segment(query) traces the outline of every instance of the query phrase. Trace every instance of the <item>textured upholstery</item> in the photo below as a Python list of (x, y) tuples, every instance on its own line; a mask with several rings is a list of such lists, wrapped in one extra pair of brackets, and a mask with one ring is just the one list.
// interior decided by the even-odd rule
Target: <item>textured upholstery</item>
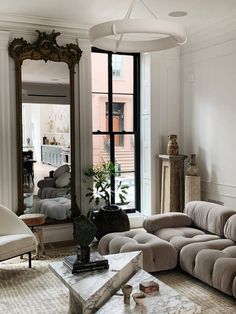
[(31, 215), (35, 213), (39, 213), (44, 215), (45, 218), (49, 218), (59, 220), (64, 220), (71, 217), (71, 200), (67, 198), (63, 197), (59, 197), (55, 198), (43, 199), (37, 202), (28, 212)]
[(151, 216), (144, 220), (143, 227), (150, 233), (156, 233), (154, 232), (163, 228), (180, 227), (184, 227), (189, 226), (192, 224), (192, 220), (186, 214), (182, 213), (173, 212), (171, 213), (159, 214)]
[(226, 239), (220, 239), (201, 243), (196, 243), (188, 245), (183, 248), (180, 253), (180, 264), (182, 269), (193, 275), (197, 278), (210, 285), (220, 290), (225, 293), (236, 297), (236, 287), (235, 283), (236, 279), (236, 248), (235, 244), (232, 240)]
[(98, 247), (99, 252), (103, 255), (106, 254), (125, 253), (123, 252), (137, 251), (141, 250), (143, 253), (143, 267), (146, 271), (150, 272), (154, 272), (164, 270), (173, 269), (177, 264), (177, 253), (175, 249), (171, 244), (166, 241), (162, 240), (155, 236), (141, 231), (137, 231), (133, 230), (133, 231), (124, 232), (120, 233), (111, 233), (104, 236), (100, 241)]
[(188, 202), (184, 211), (189, 220), (180, 213), (173, 213), (157, 215), (150, 217), (145, 220), (144, 227), (147, 231), (156, 235), (157, 237), (167, 241), (174, 246), (179, 255), (179, 264), (182, 269), (206, 283), (216, 288), (225, 293), (236, 297), (236, 242), (236, 211), (214, 203), (200, 201)]
[(37, 241), (34, 235), (27, 225), (14, 213), (3, 205), (0, 205), (0, 218), (1, 216), (0, 223), (0, 261), (14, 257), (21, 254), (30, 252), (36, 249)]
[(71, 173), (69, 172), (70, 168), (67, 164), (65, 164), (56, 169), (53, 174), (53, 178), (48, 178), (41, 180), (39, 180), (37, 184), (39, 188), (38, 193), (38, 197), (41, 199), (45, 199), (61, 197), (67, 197), (68, 191), (68, 186), (70, 182), (71, 177)]
[(236, 241), (236, 215), (234, 215), (230, 217), (227, 221), (224, 228), (224, 235), (225, 237), (234, 241)]
[(70, 170), (69, 165), (67, 164), (65, 164), (61, 166), (56, 169), (53, 174), (53, 177), (56, 179), (61, 175), (64, 173), (69, 172)]
[(230, 209), (226, 207), (214, 203), (199, 201), (194, 201), (186, 204), (185, 210), (184, 210), (187, 215), (191, 218), (193, 222), (195, 227), (199, 228), (220, 236), (224, 236), (224, 227), (226, 222), (230, 216), (236, 214), (236, 210)]
[(50, 187), (46, 187), (38, 190), (38, 195), (40, 199), (48, 199), (60, 197), (65, 197), (67, 192), (67, 189), (65, 188)]

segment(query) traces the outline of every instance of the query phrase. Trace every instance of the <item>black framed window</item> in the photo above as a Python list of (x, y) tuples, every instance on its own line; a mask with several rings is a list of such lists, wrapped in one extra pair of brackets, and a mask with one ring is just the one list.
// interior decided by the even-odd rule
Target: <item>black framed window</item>
[[(140, 54), (114, 53), (93, 48), (92, 52), (92, 95), (93, 117), (93, 164), (100, 164), (109, 160), (116, 165), (117, 172), (115, 178), (111, 178), (112, 190), (115, 191), (115, 185), (121, 182), (129, 185), (126, 203), (122, 205), (122, 208), (129, 212), (140, 211), (140, 111)], [(113, 195), (112, 202), (120, 205), (118, 195)]]

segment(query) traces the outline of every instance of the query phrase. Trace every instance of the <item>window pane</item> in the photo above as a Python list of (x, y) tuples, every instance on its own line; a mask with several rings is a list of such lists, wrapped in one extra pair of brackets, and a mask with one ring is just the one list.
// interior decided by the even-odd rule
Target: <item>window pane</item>
[(115, 135), (115, 160), (118, 165), (119, 169), (119, 171), (124, 172), (130, 172), (135, 170), (134, 159), (134, 135), (123, 134), (121, 135)]
[(108, 55), (103, 53), (94, 53), (93, 52), (91, 61), (92, 71), (92, 92), (100, 92), (104, 93), (108, 92)]
[(133, 131), (133, 96), (127, 95), (113, 95), (113, 132), (121, 131)]
[(109, 154), (110, 148), (110, 142), (109, 135), (93, 135), (93, 164), (95, 165), (100, 164), (105, 162), (110, 161), (110, 152)]
[(108, 99), (108, 95), (106, 94), (93, 94), (92, 97), (92, 101), (93, 121), (93, 130), (94, 132), (99, 131), (108, 131), (108, 105), (107, 107)]
[(116, 93), (127, 93), (132, 94), (133, 92), (133, 56), (125, 56), (123, 55), (116, 54), (112, 55), (112, 64), (113, 84), (113, 92)]
[[(133, 172), (129, 172), (131, 173), (120, 173), (120, 176), (116, 176), (115, 181), (116, 188), (118, 186), (121, 181), (122, 186), (123, 185), (127, 185), (130, 187), (125, 191), (127, 191), (125, 204), (120, 206), (124, 209), (131, 209), (136, 208), (135, 205), (135, 173)], [(117, 191), (115, 201), (117, 204), (121, 203), (119, 196), (119, 191)]]

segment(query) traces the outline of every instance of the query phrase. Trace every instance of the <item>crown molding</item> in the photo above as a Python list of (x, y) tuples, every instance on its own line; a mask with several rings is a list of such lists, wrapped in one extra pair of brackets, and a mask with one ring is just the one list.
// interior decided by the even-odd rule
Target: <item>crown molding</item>
[(0, 14), (0, 30), (7, 30), (11, 32), (12, 36), (18, 35), (22, 35), (27, 34), (27, 35), (32, 34), (32, 30), (39, 29), (42, 31), (50, 31), (54, 28), (58, 31), (62, 32), (64, 37), (76, 36), (80, 38), (88, 39), (88, 33), (89, 25), (82, 25), (72, 20), (60, 19), (51, 19), (40, 17), (32, 16), (28, 16), (8, 14)]
[(189, 54), (211, 47), (219, 45), (226, 42), (231, 41), (236, 39), (236, 14), (229, 19), (225, 20), (215, 23), (208, 27), (200, 31), (193, 33), (189, 34), (188, 41), (185, 45), (181, 47), (181, 55), (183, 56)]

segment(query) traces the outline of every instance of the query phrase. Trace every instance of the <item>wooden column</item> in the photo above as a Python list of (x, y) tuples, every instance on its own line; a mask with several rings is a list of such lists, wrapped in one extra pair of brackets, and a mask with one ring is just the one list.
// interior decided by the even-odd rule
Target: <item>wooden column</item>
[(201, 180), (200, 176), (185, 176), (185, 204), (188, 202), (197, 200), (201, 200)]
[(184, 155), (158, 155), (161, 162), (161, 171), (162, 175), (161, 182), (161, 213), (178, 211), (182, 213), (184, 206), (184, 160), (188, 157)]

